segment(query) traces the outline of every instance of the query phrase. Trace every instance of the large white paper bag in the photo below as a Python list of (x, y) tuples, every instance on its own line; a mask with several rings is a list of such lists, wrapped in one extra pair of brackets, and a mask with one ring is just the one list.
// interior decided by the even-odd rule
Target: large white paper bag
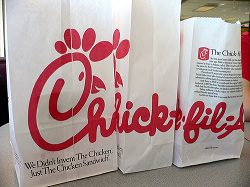
[[(126, 41), (121, 42), (121, 47), (123, 44), (123, 52), (116, 53), (116, 68), (115, 72), (116, 84), (116, 108), (119, 114), (119, 118), (117, 130), (118, 132), (118, 161), (119, 167), (123, 173), (135, 172), (170, 166), (172, 163), (172, 158), (174, 138), (174, 123), (177, 93), (179, 48), (180, 1), (172, 0), (132, 0), (131, 28), (130, 33), (130, 49), (128, 57), (120, 61), (121, 57), (126, 54)], [(113, 38), (118, 38), (119, 33)]]
[[(17, 176), (20, 186), (45, 186), (99, 174), (117, 169), (117, 148), (115, 131), (116, 127), (115, 103), (114, 99), (115, 93), (114, 81), (113, 36), (114, 31), (118, 31), (125, 37), (129, 37), (128, 28), (124, 27), (124, 31), (114, 27), (114, 20), (113, 9), (116, 9), (112, 0), (44, 0), (40, 1), (26, 0), (12, 0), (6, 2), (6, 26), (8, 77), (8, 90), (9, 96), (11, 144), (13, 148)], [(119, 5), (125, 7), (116, 14), (124, 23), (130, 23), (130, 19), (126, 19), (131, 12), (131, 5), (126, 1), (120, 1)]]
[(240, 41), (240, 32), (241, 28), (239, 23), (233, 24), (227, 23), (218, 18), (192, 18), (182, 22), (181, 27), (181, 42), (180, 65), (178, 95), (179, 99), (178, 104), (178, 114), (176, 126), (175, 136), (174, 157), (173, 162), (176, 166), (181, 167), (215, 161), (224, 159), (239, 158), (242, 150), (244, 139), (244, 134), (242, 98), (242, 79), (241, 64)]

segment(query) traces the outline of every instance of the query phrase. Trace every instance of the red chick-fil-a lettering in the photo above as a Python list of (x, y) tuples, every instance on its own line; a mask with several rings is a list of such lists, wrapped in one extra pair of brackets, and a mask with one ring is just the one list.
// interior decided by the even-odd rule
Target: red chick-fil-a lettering
[[(214, 111), (210, 108), (206, 108), (204, 102), (202, 101), (196, 101), (191, 107), (188, 113), (186, 121), (185, 121), (183, 126), (184, 134), (184, 138), (186, 142), (191, 144), (195, 142), (199, 137), (200, 131), (203, 130), (211, 130), (214, 134), (219, 134), (217, 138), (220, 139), (224, 138), (236, 130), (240, 130), (244, 131), (243, 114), (243, 105), (241, 105), (238, 117), (235, 122), (235, 118), (234, 116), (230, 116), (226, 117), (226, 120), (222, 120), (225, 116), (227, 106), (225, 102), (221, 102), (216, 105)], [(221, 123), (221, 122), (226, 122), (222, 124)], [(210, 121), (209, 123), (209, 119), (211, 119)]]
[[(218, 140), (224, 138), (236, 130), (244, 130), (243, 121), (243, 106), (241, 106), (238, 119), (233, 116), (227, 116), (225, 124), (220, 124), (226, 112), (226, 103), (222, 102), (217, 104), (214, 110), (205, 107), (204, 102), (200, 101), (195, 102), (190, 109), (186, 118), (185, 118), (177, 101), (177, 111), (170, 111), (166, 105), (159, 103), (159, 95), (155, 92), (151, 98), (151, 107), (143, 106), (135, 107), (132, 101), (126, 101), (126, 110), (121, 110), (122, 96), (119, 92), (115, 94), (115, 104), (112, 118), (108, 124), (103, 114), (105, 110), (105, 102), (103, 98), (97, 97), (91, 101), (89, 105), (85, 106), (90, 94), (97, 94), (101, 89), (106, 90), (106, 86), (102, 80), (92, 72), (92, 63), (97, 63), (112, 55), (114, 63), (114, 86), (117, 88), (123, 85), (122, 77), (116, 68), (117, 61), (126, 57), (129, 52), (130, 45), (129, 40), (122, 40), (120, 43), (120, 32), (117, 28), (114, 32), (113, 42), (103, 41), (95, 44), (96, 36), (94, 29), (90, 28), (85, 31), (82, 40), (79, 34), (75, 29), (67, 29), (64, 34), (65, 42), (59, 41), (55, 43), (55, 50), (62, 55), (49, 64), (43, 71), (36, 81), (31, 94), (28, 111), (28, 124), (31, 136), (36, 144), (41, 148), (48, 151), (59, 151), (67, 148), (82, 140), (83, 138), (88, 137), (89, 142), (93, 143), (97, 141), (97, 132), (103, 137), (110, 137), (116, 130), (120, 133), (129, 133), (134, 132), (146, 134), (153, 137), (157, 131), (162, 132), (168, 132), (176, 122), (176, 131), (183, 125), (184, 133), (184, 138), (187, 143), (194, 143), (199, 137), (200, 130), (211, 130), (214, 134), (222, 133), (218, 136)], [(83, 107), (87, 108), (87, 122), (83, 123), (81, 130), (67, 139), (59, 143), (49, 143), (42, 135), (39, 128), (39, 122), (37, 119), (39, 102), (45, 85), (55, 72), (64, 66), (73, 63), (80, 63), (83, 69), (78, 76), (78, 81), (82, 82), (82, 93), (77, 103), (66, 111), (59, 111), (58, 107), (60, 95), (62, 94), (65, 82), (63, 77), (58, 78), (55, 82), (50, 95), (48, 110), (51, 117), (58, 122), (69, 120), (81, 112)], [(80, 52), (67, 52), (67, 48), (72, 49), (77, 50), (82, 49), (84, 53), (89, 52), (89, 56)], [(132, 107), (134, 112), (131, 112)]]

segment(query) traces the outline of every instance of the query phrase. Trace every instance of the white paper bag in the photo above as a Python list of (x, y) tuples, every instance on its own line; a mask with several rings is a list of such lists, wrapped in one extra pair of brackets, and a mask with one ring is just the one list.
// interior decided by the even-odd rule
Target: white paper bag
[[(115, 95), (114, 78), (113, 47), (113, 34), (116, 29), (126, 38), (130, 36), (125, 26), (125, 31), (114, 28), (114, 20), (113, 9), (116, 9), (113, 0), (44, 0), (40, 1), (26, 0), (12, 0), (6, 2), (6, 27), (9, 101), (11, 142), (15, 158), (16, 171), (20, 186), (45, 186), (77, 179), (116, 170), (117, 166), (116, 121), (114, 95)], [(119, 1), (121, 7), (116, 16), (125, 23), (130, 23), (130, 19), (126, 19), (130, 12), (131, 5), (125, 1)]]
[(179, 99), (178, 106), (178, 114), (176, 126), (175, 137), (174, 157), (173, 162), (177, 167), (182, 167), (215, 161), (224, 159), (239, 158), (242, 150), (244, 139), (243, 133), (244, 129), (243, 121), (241, 60), (240, 51), (240, 32), (241, 28), (239, 23), (234, 24), (226, 23), (222, 20), (217, 18), (192, 18), (182, 22), (181, 27), (181, 44), (180, 65), (178, 95)]
[[(118, 50), (123, 52), (116, 53), (116, 68), (115, 72), (116, 82), (116, 108), (119, 116), (118, 127), (118, 162), (120, 170), (124, 173), (136, 172), (169, 166), (172, 164), (172, 159), (174, 135), (174, 127), (175, 111), (177, 94), (179, 46), (179, 35), (180, 1), (172, 0), (132, 0), (131, 28), (130, 33), (130, 48), (129, 57), (121, 60), (122, 54), (126, 55), (127, 49), (126, 44), (120, 44), (124, 50)], [(114, 38), (119, 38), (117, 32)]]

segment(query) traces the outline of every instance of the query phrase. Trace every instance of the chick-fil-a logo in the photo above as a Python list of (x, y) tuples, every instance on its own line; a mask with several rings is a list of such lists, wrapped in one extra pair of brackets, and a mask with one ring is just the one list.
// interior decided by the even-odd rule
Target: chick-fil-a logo
[[(64, 41), (57, 41), (55, 44), (55, 49), (61, 56), (53, 61), (46, 67), (38, 78), (33, 88), (29, 103), (28, 116), (28, 122), (30, 133), (34, 141), (40, 148), (50, 151), (57, 151), (65, 149), (75, 144), (88, 135), (88, 140), (92, 143), (96, 142), (98, 129), (102, 137), (110, 137), (116, 130), (120, 133), (124, 132), (129, 133), (134, 131), (138, 133), (148, 133), (149, 136), (154, 136), (156, 131), (167, 132), (173, 125), (177, 118), (177, 123), (176, 128), (178, 128), (180, 121), (185, 122), (184, 129), (184, 134), (185, 140), (189, 143), (195, 142), (198, 138), (200, 129), (211, 129), (213, 133), (218, 133), (225, 129), (227, 131), (218, 138), (223, 138), (235, 130), (242, 128), (243, 114), (243, 109), (241, 109), (239, 118), (234, 125), (224, 124), (219, 128), (215, 126), (221, 121), (226, 109), (226, 105), (222, 103), (217, 106), (213, 112), (209, 109), (205, 109), (204, 103), (200, 102), (194, 104), (190, 110), (186, 121), (179, 108), (177, 111), (169, 111), (168, 107), (159, 103), (159, 94), (153, 93), (151, 101), (151, 109), (143, 106), (137, 108), (133, 114), (130, 110), (134, 107), (132, 101), (127, 101), (125, 106), (126, 110), (120, 114), (120, 108), (122, 100), (122, 96), (119, 92), (115, 94), (115, 108), (109, 126), (103, 114), (105, 107), (105, 102), (103, 98), (99, 97), (95, 98), (88, 106), (87, 113), (87, 123), (83, 124), (83, 128), (73, 136), (60, 143), (51, 143), (44, 139), (40, 132), (37, 118), (39, 101), (43, 90), (47, 82), (55, 72), (67, 64), (76, 63), (80, 63), (83, 67), (83, 71), (77, 76), (78, 81), (82, 82), (82, 93), (77, 104), (68, 110), (63, 112), (58, 109), (59, 98), (64, 86), (65, 81), (62, 77), (56, 80), (50, 95), (48, 109), (52, 118), (60, 122), (68, 120), (79, 113), (86, 103), (90, 94), (96, 94), (102, 90), (106, 90), (105, 84), (97, 75), (93, 75), (92, 66), (112, 55), (114, 66), (114, 71), (115, 87), (123, 86), (122, 78), (116, 67), (117, 61), (123, 59), (128, 55), (130, 47), (129, 40), (125, 39), (120, 42), (120, 32), (118, 29), (113, 32), (113, 42), (105, 41), (96, 42), (96, 34), (93, 28), (89, 28), (84, 33), (82, 37), (75, 29), (67, 29), (64, 34)], [(210, 114), (213, 119), (211, 124), (207, 124), (207, 120)], [(68, 49), (73, 50), (82, 50), (85, 54), (81, 52), (69, 52)], [(229, 116), (226, 121), (233, 121), (234, 117)], [(190, 135), (191, 130), (195, 132), (194, 139)], [(205, 110), (207, 115), (204, 118), (203, 116)], [(202, 122), (197, 123), (202, 118)]]
[(209, 130), (213, 133), (218, 134), (217, 138), (222, 139), (230, 135), (233, 131), (240, 130), (244, 131), (244, 125), (243, 114), (244, 116), (243, 104), (241, 105), (238, 116), (236, 117), (232, 115), (226, 116), (225, 117), (227, 106), (226, 102), (221, 102), (216, 105), (214, 109), (208, 108), (204, 105), (206, 104), (202, 101), (196, 101), (191, 107), (186, 118), (183, 114), (178, 101), (177, 108), (177, 117), (175, 129), (177, 130), (183, 127), (184, 135), (184, 139), (187, 143), (191, 144), (197, 141), (199, 137), (201, 129), (206, 131)]
[(209, 55), (210, 49), (205, 47), (201, 47), (200, 49), (199, 47), (198, 54), (198, 58), (199, 60), (203, 60), (204, 61), (209, 59)]

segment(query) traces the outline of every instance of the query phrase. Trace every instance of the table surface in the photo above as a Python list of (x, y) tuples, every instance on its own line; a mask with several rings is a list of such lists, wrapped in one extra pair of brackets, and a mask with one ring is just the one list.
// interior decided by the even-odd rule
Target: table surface
[[(245, 140), (243, 151), (240, 159), (234, 159), (193, 166), (181, 169), (174, 166), (148, 171), (124, 175), (119, 171), (112, 172), (92, 177), (61, 184), (55, 186), (62, 187), (78, 187), (86, 186), (90, 187), (95, 186), (110, 187), (117, 186), (121, 187), (146, 186), (166, 186), (187, 187), (191, 186), (222, 187), (224, 186), (229, 187), (250, 187), (250, 142)], [(18, 186), (17, 180), (14, 168), (12, 154), (9, 139), (9, 124), (0, 127), (0, 187), (14, 187)], [(245, 125), (245, 136), (250, 140), (250, 123)]]

